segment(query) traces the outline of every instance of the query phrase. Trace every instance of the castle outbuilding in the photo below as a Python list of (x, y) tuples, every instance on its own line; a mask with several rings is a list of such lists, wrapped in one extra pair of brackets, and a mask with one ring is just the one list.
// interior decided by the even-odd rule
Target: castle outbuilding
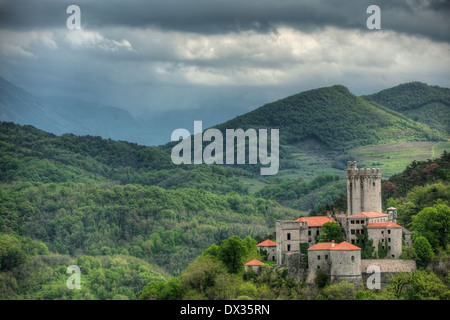
[(268, 239), (264, 241), (258, 244), (257, 243), (257, 248), (258, 252), (260, 252), (265, 251), (267, 254), (267, 260), (271, 261), (275, 261), (276, 259), (276, 243)]
[(245, 271), (248, 271), (248, 268), (251, 267), (255, 273), (259, 273), (261, 266), (262, 266), (265, 264), (260, 261), (256, 259), (254, 259), (244, 264)]
[(338, 244), (333, 241), (329, 242), (318, 243), (308, 249), (308, 267), (310, 271), (310, 277), (315, 276), (316, 272), (320, 270), (330, 275), (332, 284), (338, 280), (346, 280), (350, 282), (357, 283), (361, 282), (361, 248), (344, 241)]

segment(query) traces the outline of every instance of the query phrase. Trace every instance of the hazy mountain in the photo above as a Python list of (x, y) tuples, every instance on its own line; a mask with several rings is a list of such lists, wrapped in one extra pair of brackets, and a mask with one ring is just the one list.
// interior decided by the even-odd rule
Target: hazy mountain
[(110, 106), (98, 107), (79, 102), (52, 101), (37, 97), (20, 88), (0, 77), (0, 121), (8, 121), (24, 125), (30, 125), (48, 132), (56, 134), (72, 133), (78, 135), (86, 135), (99, 136), (116, 140), (120, 140), (129, 141), (146, 145), (155, 145), (159, 143), (155, 136), (150, 120), (135, 119), (125, 110)]

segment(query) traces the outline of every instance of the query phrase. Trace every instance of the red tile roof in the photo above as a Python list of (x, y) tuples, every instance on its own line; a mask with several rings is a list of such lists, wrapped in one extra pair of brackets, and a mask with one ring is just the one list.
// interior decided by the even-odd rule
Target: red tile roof
[(268, 239), (262, 242), (257, 245), (258, 247), (262, 246), (267, 247), (276, 246), (276, 243)]
[(294, 221), (301, 221), (299, 222), (306, 221), (308, 222), (308, 227), (315, 227), (322, 226), (324, 223), (329, 222), (336, 222), (334, 219), (327, 216), (315, 216), (311, 217), (302, 217)]
[(369, 223), (367, 226), (367, 228), (402, 228), (401, 226), (395, 223), (391, 222), (382, 222), (378, 223)]
[(254, 259), (250, 261), (245, 264), (245, 266), (257, 266), (265, 264), (260, 261), (256, 259)]
[(314, 251), (321, 250), (342, 250), (340, 251), (346, 250), (344, 251), (353, 250), (360, 250), (362, 249), (345, 241), (338, 244), (337, 244), (333, 242), (328, 242), (318, 243), (315, 245), (309, 248), (308, 250)]
[(352, 215), (348, 216), (348, 218), (361, 217), (382, 217), (387, 216), (389, 215), (384, 213), (373, 211), (369, 212), (362, 212)]

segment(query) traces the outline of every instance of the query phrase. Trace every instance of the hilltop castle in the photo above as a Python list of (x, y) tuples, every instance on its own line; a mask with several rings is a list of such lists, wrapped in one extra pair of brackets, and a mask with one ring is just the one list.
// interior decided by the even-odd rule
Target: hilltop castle
[[(332, 283), (346, 280), (357, 283), (361, 282), (368, 265), (379, 265), (381, 272), (408, 272), (416, 270), (414, 260), (399, 260), (403, 243), (411, 245), (411, 233), (396, 223), (397, 211), (394, 207), (388, 208), (386, 213), (381, 213), (381, 169), (357, 168), (357, 162), (349, 161), (346, 172), (347, 188), (347, 213), (338, 213), (330, 212), (325, 216), (303, 217), (296, 220), (277, 220), (276, 225), (276, 244), (263, 242), (258, 246), (270, 250), (272, 259), (277, 261), (277, 266), (284, 266), (295, 270), (297, 274), (307, 272), (307, 281), (312, 282), (319, 269), (330, 276)], [(322, 227), (325, 222), (336, 222), (343, 228), (345, 241), (340, 243), (330, 242), (315, 243)], [(361, 259), (361, 249), (358, 245), (364, 230), (367, 230), (367, 237), (372, 240), (375, 253), (381, 245), (386, 253), (385, 259)], [(303, 258), (304, 254), (299, 249), (307, 245), (308, 261), (307, 268)]]

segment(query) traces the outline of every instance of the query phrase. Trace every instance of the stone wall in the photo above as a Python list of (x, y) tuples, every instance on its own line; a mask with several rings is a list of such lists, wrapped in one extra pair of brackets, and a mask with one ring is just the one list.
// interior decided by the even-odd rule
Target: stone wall
[(361, 272), (365, 273), (367, 269), (370, 265), (376, 265), (381, 268), (380, 272), (386, 272), (390, 273), (401, 272), (414, 272), (417, 270), (415, 260), (391, 259), (361, 259)]
[(382, 289), (384, 289), (389, 281), (389, 278), (397, 273), (408, 272), (414, 272), (417, 270), (415, 260), (389, 259), (361, 259), (361, 265), (362, 279), (364, 284), (367, 282), (368, 278), (372, 275), (374, 271), (370, 272), (367, 272), (367, 268), (370, 266), (378, 266), (380, 269), (380, 280), (382, 284)]

